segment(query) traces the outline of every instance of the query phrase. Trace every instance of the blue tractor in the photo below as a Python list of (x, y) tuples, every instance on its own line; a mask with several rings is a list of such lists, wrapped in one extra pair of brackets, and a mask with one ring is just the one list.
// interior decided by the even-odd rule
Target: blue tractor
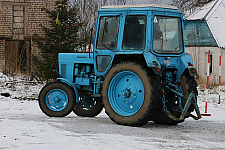
[[(58, 56), (60, 78), (44, 86), (39, 95), (39, 105), (42, 111), (47, 115), (51, 117), (64, 117), (73, 111), (77, 116), (89, 117), (93, 117), (97, 115), (102, 111), (103, 107), (111, 120), (120, 125), (137, 126), (141, 126), (145, 124), (149, 121), (154, 121), (155, 123), (175, 125), (180, 122), (184, 121), (187, 117), (192, 117), (197, 120), (201, 118), (197, 102), (197, 84), (194, 77), (198, 75), (193, 65), (192, 59), (189, 54), (185, 54), (183, 31), (183, 14), (175, 7), (171, 6), (153, 5), (148, 5), (103, 6), (98, 12), (93, 48), (92, 52), (86, 53), (59, 53)], [(197, 116), (191, 114), (195, 109)]]

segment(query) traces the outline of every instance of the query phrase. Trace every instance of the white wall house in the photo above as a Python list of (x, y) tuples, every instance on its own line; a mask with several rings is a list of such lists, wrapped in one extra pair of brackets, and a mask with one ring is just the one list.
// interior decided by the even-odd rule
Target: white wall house
[(206, 82), (207, 68), (208, 59), (207, 54), (209, 49), (211, 54), (210, 59), (211, 59), (210, 66), (210, 74), (209, 78), (210, 80), (210, 84), (219, 84), (219, 56), (222, 55), (222, 83), (225, 84), (225, 26), (225, 0), (215, 0), (200, 8), (185, 18), (184, 25), (184, 33), (185, 39), (186, 53), (190, 54), (193, 60), (195, 66), (199, 74), (198, 82)]

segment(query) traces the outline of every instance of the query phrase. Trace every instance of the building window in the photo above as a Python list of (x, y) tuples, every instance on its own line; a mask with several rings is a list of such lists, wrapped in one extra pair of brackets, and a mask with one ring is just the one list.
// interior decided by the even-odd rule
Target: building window
[(15, 6), (15, 4), (12, 8), (13, 13), (12, 28), (13, 39), (16, 40), (23, 40), (24, 38), (24, 15), (25, 7), (23, 6)]
[(210, 62), (209, 69), (209, 73), (212, 73), (212, 55), (210, 55)]
[[(209, 70), (209, 74), (212, 74), (213, 69), (211, 68), (213, 68), (212, 63), (213, 59), (212, 61), (212, 54), (210, 54), (210, 59)], [(208, 53), (207, 51), (206, 55), (205, 59), (206, 57), (205, 61), (206, 59), (206, 62), (205, 65), (206, 63), (205, 68), (205, 75), (207, 75), (208, 67)]]
[(199, 36), (200, 34), (200, 26), (198, 24), (196, 27), (196, 35)]

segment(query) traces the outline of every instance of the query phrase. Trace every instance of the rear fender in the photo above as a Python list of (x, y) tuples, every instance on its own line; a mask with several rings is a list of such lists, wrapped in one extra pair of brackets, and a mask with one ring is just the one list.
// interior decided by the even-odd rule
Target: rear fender
[(180, 68), (179, 72), (181, 76), (187, 68), (188, 69), (189, 75), (192, 76), (198, 76), (198, 74), (195, 68), (192, 60), (190, 55), (189, 54), (185, 54), (181, 56)]
[(149, 52), (147, 52), (143, 54), (145, 59), (145, 61), (148, 67), (152, 68), (153, 72), (157, 75), (161, 76), (161, 66), (158, 60), (155, 56), (156, 55), (154, 55), (151, 53)]
[(190, 66), (188, 68), (189, 76), (194, 76), (198, 77), (199, 76), (195, 68), (196, 67)]

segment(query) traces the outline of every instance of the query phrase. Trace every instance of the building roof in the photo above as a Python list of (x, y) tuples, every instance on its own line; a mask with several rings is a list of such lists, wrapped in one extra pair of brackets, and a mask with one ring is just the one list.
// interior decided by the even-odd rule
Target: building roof
[(118, 8), (116, 9), (121, 8), (134, 8), (147, 7), (151, 7), (164, 8), (175, 9), (179, 9), (177, 7), (170, 5), (166, 5), (152, 4), (139, 4), (135, 5), (110, 5), (101, 7), (102, 9), (106, 9), (111, 8), (109, 9)]
[(204, 19), (208, 26), (219, 48), (225, 48), (225, 0), (215, 0), (202, 7), (198, 9), (186, 18), (186, 20), (200, 20)]

